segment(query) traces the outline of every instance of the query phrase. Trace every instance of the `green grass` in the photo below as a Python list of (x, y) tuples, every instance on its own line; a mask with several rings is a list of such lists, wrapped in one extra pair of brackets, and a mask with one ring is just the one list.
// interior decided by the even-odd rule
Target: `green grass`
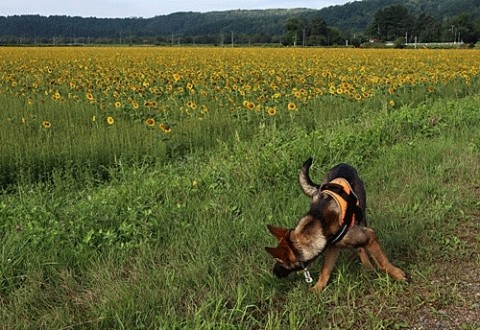
[[(38, 139), (50, 139), (44, 133), (60, 137), (45, 150), (40, 143), (31, 156), (26, 156), (30, 146), (20, 141), (17, 148), (4, 147), (2, 164), (10, 164), (11, 168), (3, 169), (5, 190), (0, 200), (0, 328), (7, 329), (333, 329), (397, 329), (419, 327), (429, 328), (435, 322), (454, 327), (473, 329), (479, 326), (478, 318), (468, 321), (475, 295), (462, 292), (463, 282), (478, 281), (473, 273), (480, 265), (478, 247), (480, 154), (479, 97), (468, 96), (463, 98), (431, 100), (390, 110), (371, 104), (358, 109), (354, 103), (324, 104), (321, 110), (313, 107), (284, 118), (263, 118), (254, 113), (236, 114), (213, 113), (209, 121), (199, 122), (184, 121), (178, 124), (179, 133), (165, 138), (127, 125), (94, 130), (92, 139), (99, 150), (92, 154), (88, 143), (76, 143), (91, 132), (72, 124), (67, 131), (72, 140), (64, 142), (62, 132), (38, 130)], [(264, 251), (264, 246), (275, 244), (265, 227), (268, 223), (292, 227), (308, 207), (309, 200), (298, 189), (297, 177), (300, 166), (309, 155), (315, 158), (312, 175), (318, 182), (330, 167), (341, 161), (355, 165), (366, 183), (368, 202), (367, 216), (392, 262), (407, 271), (413, 279), (409, 286), (397, 283), (380, 273), (371, 274), (362, 268), (351, 252), (345, 251), (337, 263), (330, 285), (320, 294), (309, 293), (300, 273), (279, 281), (271, 275), (272, 260)], [(73, 144), (73, 165), (64, 163), (68, 157), (53, 158), (68, 149)], [(139, 146), (131, 142), (143, 137), (151, 139)], [(318, 261), (311, 270), (316, 279), (320, 266)], [(14, 100), (9, 100), (12, 109), (19, 109)]]

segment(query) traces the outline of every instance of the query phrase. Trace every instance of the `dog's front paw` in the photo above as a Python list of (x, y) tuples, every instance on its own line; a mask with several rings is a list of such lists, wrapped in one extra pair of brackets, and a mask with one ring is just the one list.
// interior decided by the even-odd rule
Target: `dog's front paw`
[(312, 292), (320, 293), (321, 292), (325, 289), (326, 285), (326, 283), (323, 283), (319, 281), (313, 287), (309, 288), (309, 291)]

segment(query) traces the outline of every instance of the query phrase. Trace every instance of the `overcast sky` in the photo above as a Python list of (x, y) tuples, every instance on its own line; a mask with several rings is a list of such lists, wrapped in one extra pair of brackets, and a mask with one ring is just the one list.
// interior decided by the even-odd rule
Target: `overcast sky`
[(355, 0), (301, 0), (297, 1), (289, 0), (221, 0), (217, 1), (209, 0), (97, 0), (0, 0), (0, 16), (4, 16), (28, 14), (38, 14), (46, 16), (53, 15), (61, 15), (91, 17), (142, 17), (147, 18), (159, 15), (163, 15), (175, 12), (186, 11), (202, 12), (238, 9), (295, 8), (306, 8), (319, 9), (325, 7), (353, 2)]

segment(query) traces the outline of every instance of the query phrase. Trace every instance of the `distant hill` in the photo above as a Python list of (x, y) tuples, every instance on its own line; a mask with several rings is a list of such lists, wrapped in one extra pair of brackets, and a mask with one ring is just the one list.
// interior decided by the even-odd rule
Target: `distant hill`
[(148, 18), (125, 18), (109, 19), (89, 17), (51, 16), (28, 15), (16, 16), (0, 16), (0, 43), (50, 43), (54, 40), (65, 43), (107, 42), (138, 43), (146, 42), (163, 43), (189, 42), (196, 43), (222, 43), (233, 34), (238, 42), (281, 42), (287, 20), (298, 17), (303, 26), (315, 19), (322, 18), (330, 28), (338, 30), (337, 37), (342, 34), (364, 33), (378, 11), (383, 8), (394, 5), (402, 5), (415, 14), (427, 13), (440, 22), (445, 22), (453, 17), (463, 14), (468, 15), (470, 21), (478, 22), (480, 18), (480, 0), (363, 0), (316, 10), (299, 8), (295, 9), (238, 10), (201, 13), (191, 12), (182, 12)]
[(351, 2), (341, 6), (335, 6), (324, 8), (319, 11), (320, 16), (325, 19), (328, 24), (337, 28), (343, 31), (357, 32), (364, 31), (368, 25), (372, 22), (374, 16), (377, 11), (388, 6), (397, 5), (405, 6), (415, 14), (427, 13), (442, 21), (446, 20), (464, 13), (471, 15), (473, 20), (480, 20), (480, 0), (365, 0)]

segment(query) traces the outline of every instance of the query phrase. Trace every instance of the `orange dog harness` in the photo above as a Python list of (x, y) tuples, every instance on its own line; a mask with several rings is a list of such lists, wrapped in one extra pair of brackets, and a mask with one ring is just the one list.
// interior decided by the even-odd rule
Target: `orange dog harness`
[(359, 205), (358, 199), (348, 181), (343, 178), (337, 178), (323, 185), (320, 187), (321, 192), (331, 196), (337, 203), (340, 209), (339, 223), (341, 227), (337, 234), (329, 239), (329, 244), (334, 244), (338, 242), (346, 235), (347, 231), (363, 218), (363, 213)]

